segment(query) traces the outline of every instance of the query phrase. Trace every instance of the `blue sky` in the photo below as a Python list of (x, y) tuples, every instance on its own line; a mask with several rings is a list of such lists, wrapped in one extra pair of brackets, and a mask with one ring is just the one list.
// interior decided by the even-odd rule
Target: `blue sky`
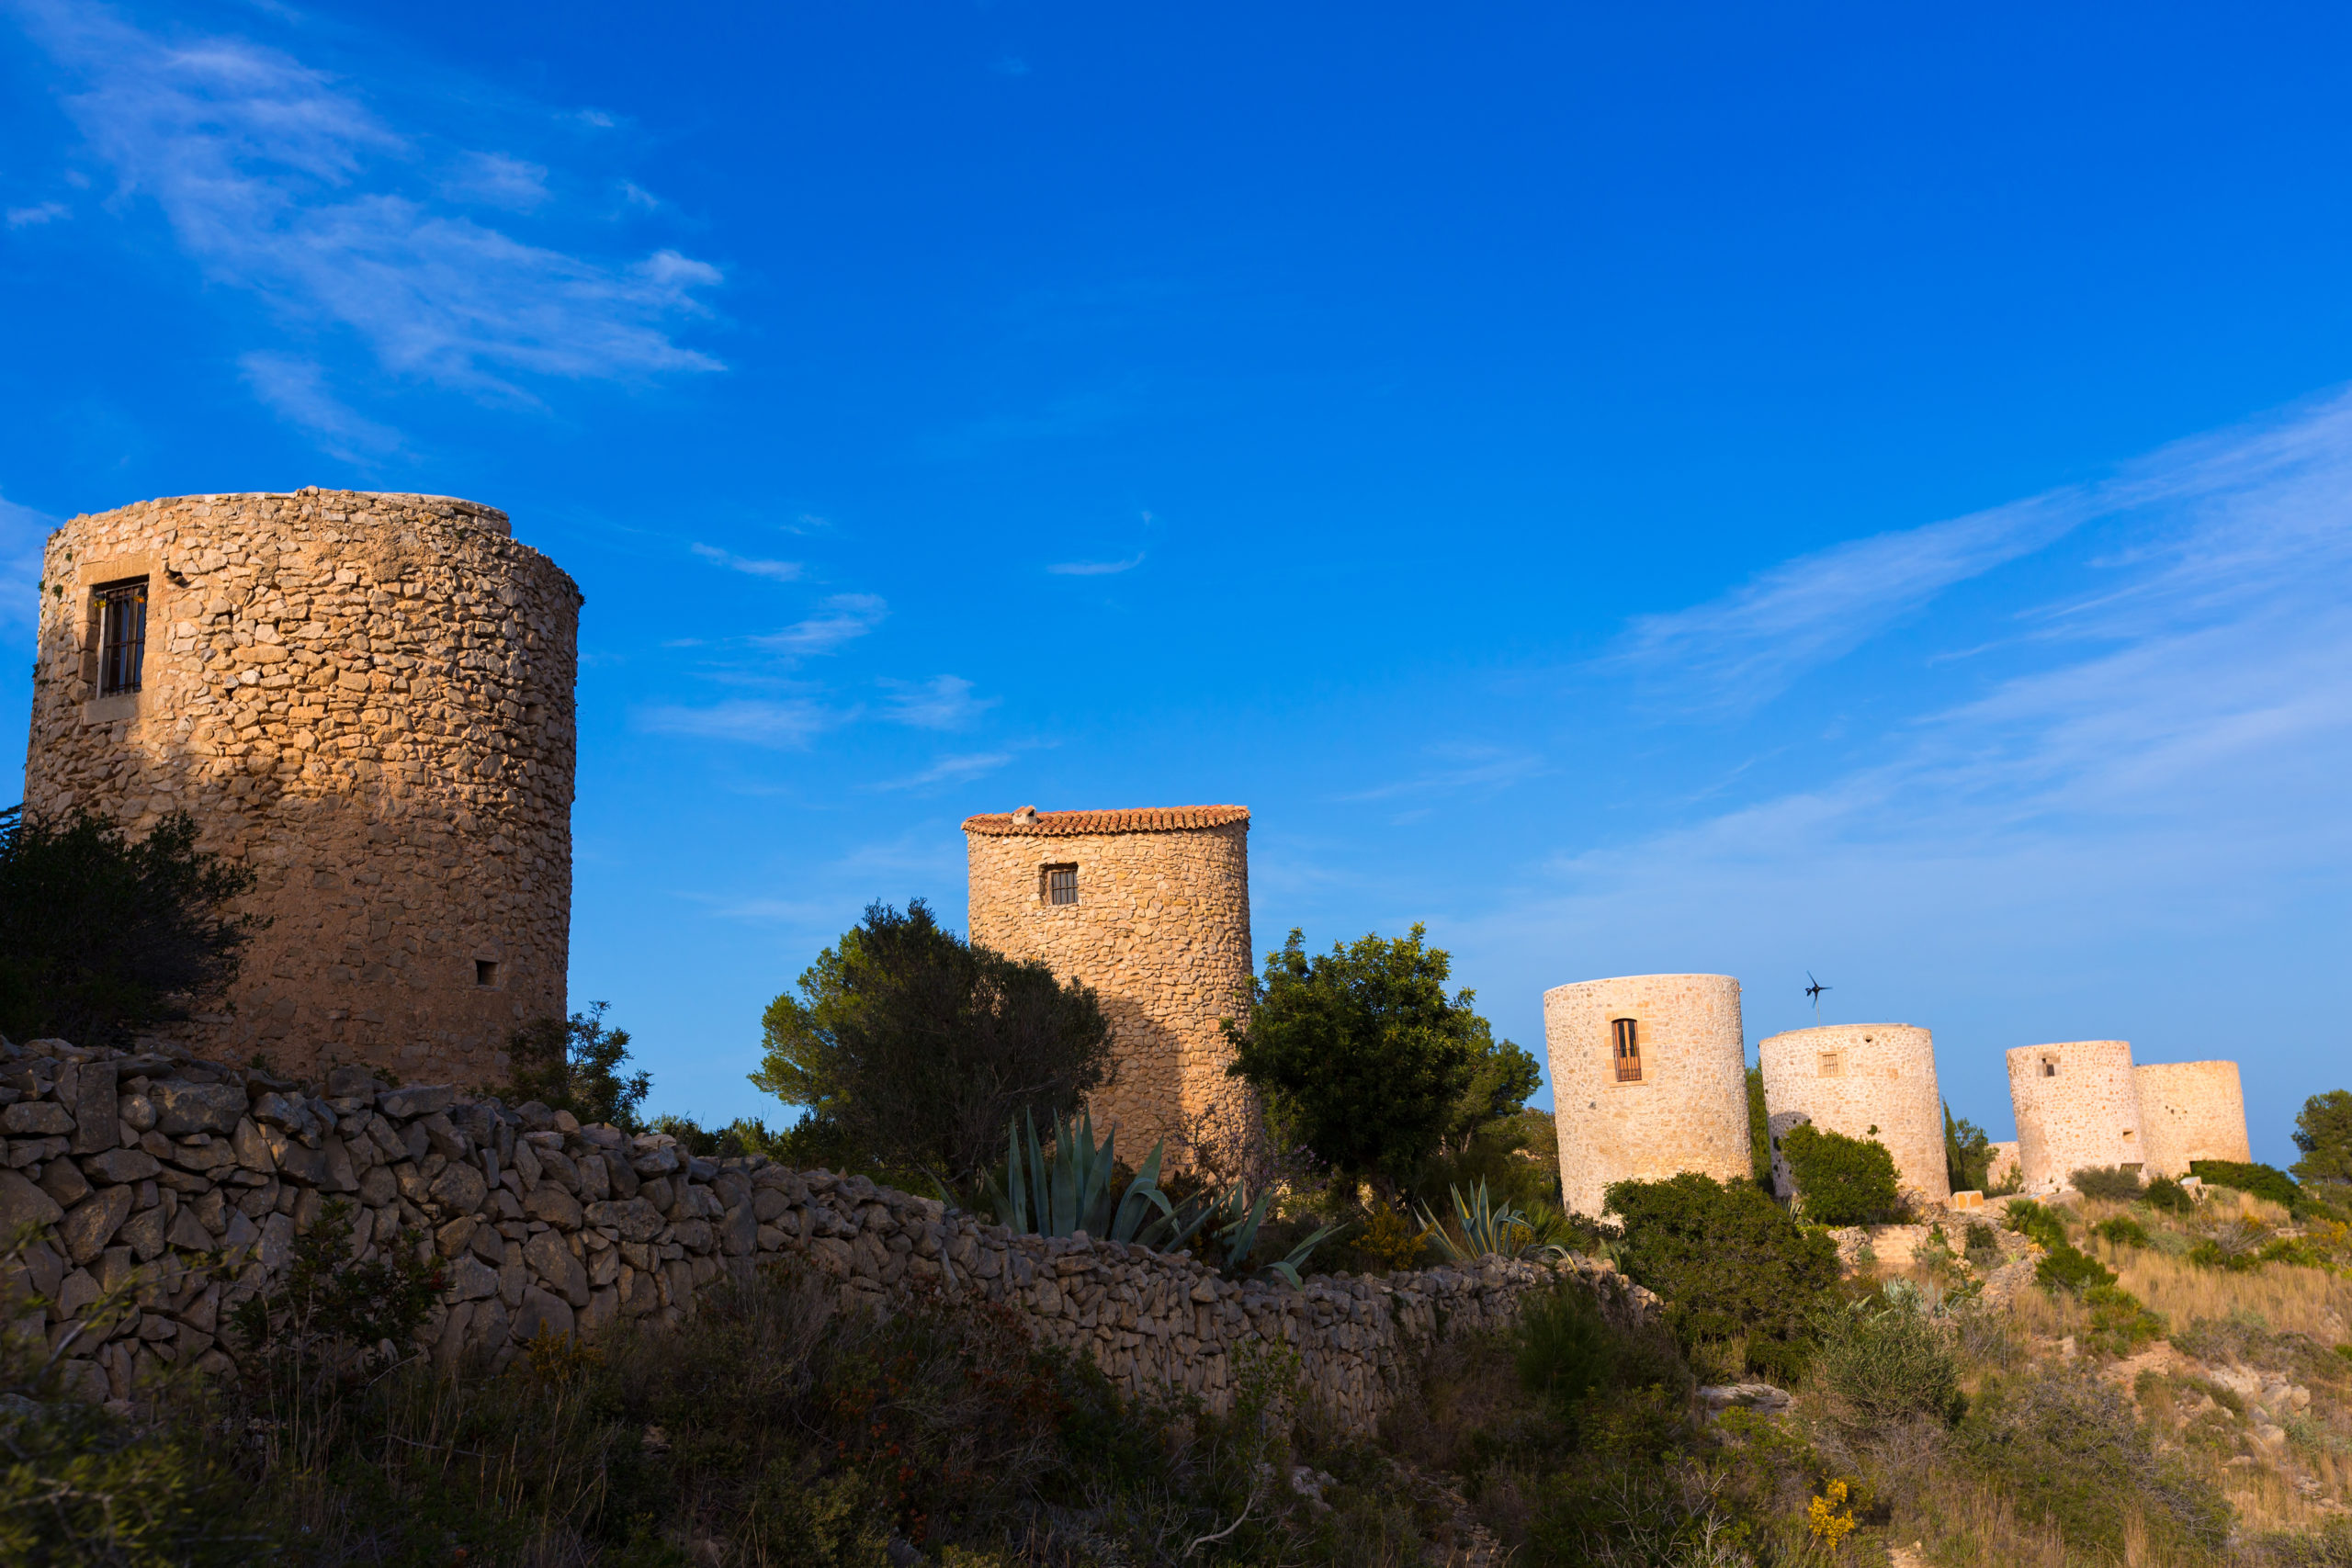
[[(1984, 6), (1934, 17), (1876, 6), (1321, 7), (84, 5), (0, 2), (0, 632), (28, 651), (36, 543), (58, 518), (157, 494), (334, 485), (462, 494), (501, 506), (585, 589), (572, 997), (611, 999), (671, 1111), (778, 1114), (747, 1084), (760, 1009), (874, 897), (963, 911), (961, 818), (971, 811), (1236, 801), (1250, 806), (1257, 945), (1428, 925), (1502, 1032), (1535, 1043), (1544, 987), (1612, 973), (1705, 969), (1743, 978), (1749, 1038), (1810, 1021), (1804, 972), (1831, 983), (1824, 1017), (1928, 1025), (1952, 1105), (2007, 1135), (2006, 1046), (2125, 1036), (2144, 1060), (2241, 1059), (2259, 1157), (2282, 1160), (2301, 1097), (2342, 1083), (2352, 700), (2352, 254), (2347, 19), (2339, 8)], [(0, 726), (24, 722), (24, 660), (0, 683)]]

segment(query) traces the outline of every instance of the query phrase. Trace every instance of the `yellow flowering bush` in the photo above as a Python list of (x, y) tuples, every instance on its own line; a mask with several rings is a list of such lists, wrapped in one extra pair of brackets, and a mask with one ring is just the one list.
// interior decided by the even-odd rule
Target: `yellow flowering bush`
[(1807, 1505), (1806, 1518), (1810, 1532), (1816, 1539), (1836, 1549), (1857, 1526), (1849, 1502), (1848, 1483), (1839, 1479), (1831, 1479), (1825, 1484), (1822, 1494), (1812, 1498)]

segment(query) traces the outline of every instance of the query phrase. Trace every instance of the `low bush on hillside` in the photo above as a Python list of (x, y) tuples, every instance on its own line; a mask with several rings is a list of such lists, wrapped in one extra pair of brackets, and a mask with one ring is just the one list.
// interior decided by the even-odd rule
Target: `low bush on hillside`
[(1766, 1375), (1793, 1377), (1807, 1359), (1814, 1312), (1838, 1285), (1839, 1268), (1835, 1245), (1826, 1235), (1800, 1226), (1770, 1198), (1744, 1179), (1723, 1183), (1704, 1175), (1686, 1173), (1663, 1181), (1614, 1183), (1605, 1190), (1606, 1208), (1622, 1218), (1624, 1233), (1618, 1261), (1629, 1276), (1666, 1298), (1668, 1323), (1687, 1350), (1702, 1342), (1744, 1341), (1746, 1366)]
[(2139, 1170), (2119, 1166), (2077, 1168), (2071, 1173), (2070, 1184), (2086, 1198), (2111, 1201), (2130, 1201), (2143, 1196), (2143, 1189)]
[(2195, 1198), (2178, 1180), (2170, 1177), (2160, 1177), (2149, 1182), (2142, 1195), (2142, 1201), (2159, 1213), (2188, 1213), (2195, 1209)]
[(19, 1039), (62, 1035), (86, 1046), (128, 1044), (141, 1027), (188, 1018), (199, 1001), (219, 996), (236, 979), (246, 946), (267, 920), (231, 910), (233, 901), (255, 885), (254, 870), (196, 848), (199, 825), (186, 811), (169, 814), (137, 842), (84, 807), (56, 818), (11, 807), (0, 811), (0, 1032)]
[(2191, 1161), (2191, 1173), (2210, 1185), (2233, 1189), (2293, 1209), (2304, 1199), (2301, 1188), (2283, 1171), (2267, 1165), (2202, 1159)]
[(1782, 1134), (1781, 1148), (1789, 1164), (1804, 1219), (1814, 1224), (1838, 1226), (1882, 1223), (1900, 1217), (1897, 1175), (1890, 1152), (1882, 1144), (1818, 1129), (1802, 1122)]
[(2117, 1215), (2098, 1223), (2090, 1227), (2093, 1234), (2113, 1246), (2143, 1248), (2150, 1245), (2150, 1237), (2146, 1228), (2130, 1216)]
[(2128, 1540), (2136, 1522), (2159, 1550), (2211, 1553), (2223, 1545), (2229, 1528), (2230, 1509), (2216, 1487), (2196, 1476), (2180, 1456), (2160, 1457), (2128, 1397), (2089, 1376), (2053, 1375), (2042, 1369), (2030, 1375), (1988, 1378), (1958, 1429), (1960, 1450), (1978, 1472), (1995, 1481), (2018, 1517), (2053, 1527), (2075, 1551), (2124, 1562)]
[(1917, 1416), (1956, 1420), (1966, 1404), (1961, 1392), (1961, 1363), (1949, 1332), (1917, 1309), (1914, 1299), (1889, 1299), (1883, 1294), (1822, 1314), (1816, 1365), (1821, 1381), (1838, 1397), (1844, 1418), (1851, 1425), (1869, 1426)]

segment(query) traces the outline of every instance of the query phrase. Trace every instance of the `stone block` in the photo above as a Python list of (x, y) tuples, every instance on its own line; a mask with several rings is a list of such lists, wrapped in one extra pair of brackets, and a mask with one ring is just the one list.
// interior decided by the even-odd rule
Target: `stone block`
[(75, 1123), (66, 1108), (51, 1100), (25, 1100), (0, 1109), (0, 1131), (12, 1135), (59, 1135), (74, 1133)]
[(197, 1084), (176, 1079), (164, 1079), (151, 1084), (149, 1094), (157, 1112), (156, 1131), (169, 1137), (181, 1137), (198, 1133), (232, 1133), (247, 1109), (245, 1090), (234, 1084)]

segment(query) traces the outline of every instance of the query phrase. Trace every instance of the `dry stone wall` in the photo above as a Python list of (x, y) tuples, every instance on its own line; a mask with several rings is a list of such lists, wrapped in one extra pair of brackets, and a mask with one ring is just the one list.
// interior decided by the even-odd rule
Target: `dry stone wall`
[[(1752, 1174), (1739, 982), (1726, 976), (1660, 975), (1620, 977), (1557, 987), (1544, 994), (1544, 1015), (1560, 1151), (1564, 1204), (1572, 1212), (1599, 1216), (1606, 1185), (1623, 1179), (1665, 1179), (1687, 1170), (1726, 1179)], [(1638, 1077), (1621, 1077), (1615, 1053), (1615, 1021), (1634, 1022), (1640, 1062)]]
[[(1139, 810), (984, 814), (965, 821), (969, 867), (969, 929), (972, 940), (1014, 957), (1044, 961), (1061, 977), (1082, 982), (1096, 990), (1112, 1024), (1114, 1072), (1091, 1106), (1096, 1123), (1119, 1129), (1122, 1147), (1139, 1152), (1239, 1091), (1224, 1072), (1231, 1057), (1219, 1024), (1247, 1017), (1252, 976), (1247, 848), (1249, 812), (1238, 806), (1212, 806)], [(1057, 866), (1073, 873), (1075, 901), (1053, 903), (1049, 875)]]
[[(539, 1331), (594, 1333), (625, 1319), (678, 1320), (702, 1286), (761, 1263), (794, 1261), (834, 1280), (842, 1303), (885, 1307), (918, 1289), (1012, 1303), (1044, 1339), (1089, 1357), (1130, 1397), (1186, 1393), (1222, 1411), (1250, 1349), (1278, 1341), (1297, 1351), (1304, 1390), (1353, 1430), (1367, 1430), (1407, 1386), (1417, 1348), (1442, 1336), (1507, 1325), (1528, 1294), (1578, 1278), (1621, 1322), (1646, 1318), (1657, 1302), (1600, 1262), (1573, 1258), (1556, 1267), (1493, 1258), (1474, 1267), (1366, 1278), (1317, 1275), (1301, 1289), (1224, 1279), (1189, 1257), (1107, 1243), (1024, 1236), (859, 1178), (787, 1169), (759, 1159), (700, 1160), (662, 1134), (629, 1135), (535, 1106), (470, 1099), (447, 1087), (385, 1087), (356, 1067), (331, 1073), (323, 1094), (265, 1073), (198, 1059), (160, 1041), (127, 1055), (48, 1041), (0, 1047), (0, 1234), (29, 1223), (43, 1230), (0, 1287), (43, 1299), (41, 1327), (66, 1353), (84, 1396), (124, 1399), (169, 1365), (230, 1371), (240, 1347), (223, 1330), (237, 1303), (269, 1285), (331, 1200), (350, 1203), (360, 1257), (410, 1244), (439, 1257), (446, 1287), (422, 1337), (437, 1359), (506, 1358)], [(138, 1309), (107, 1322), (91, 1309), (118, 1286), (133, 1292)]]
[[(25, 801), (37, 813), (87, 807), (138, 836), (175, 808), (195, 815), (204, 847), (251, 867), (259, 882), (246, 907), (272, 922), (253, 942), (228, 1006), (180, 1032), (187, 1043), (238, 1060), (261, 1051), (284, 1071), (305, 1074), (344, 1062), (385, 1066), (405, 1077), (497, 1078), (517, 1022), (563, 1013), (570, 910), (578, 588), (549, 559), (512, 538), (504, 513), (453, 498), (311, 490), (288, 493), (195, 496), (153, 501), (71, 520), (50, 536), (45, 551)], [(102, 696), (95, 590), (136, 581), (148, 595), (141, 689)]]

